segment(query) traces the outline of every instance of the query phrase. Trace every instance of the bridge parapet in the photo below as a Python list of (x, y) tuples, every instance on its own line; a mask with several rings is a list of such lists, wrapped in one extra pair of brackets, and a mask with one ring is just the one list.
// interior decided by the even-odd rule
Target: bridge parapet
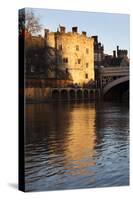
[(118, 66), (120, 67), (112, 67), (100, 68), (99, 73), (103, 76), (107, 75), (110, 76), (114, 76), (121, 75), (125, 76), (129, 74), (129, 67), (127, 66), (128, 67), (124, 67)]
[(123, 67), (121, 66), (117, 67), (108, 67), (104, 68), (106, 67), (100, 68), (98, 69), (97, 78), (99, 85), (101, 89), (102, 91), (104, 87), (111, 82), (122, 77), (129, 76), (129, 67), (127, 66), (125, 67), (124, 65)]

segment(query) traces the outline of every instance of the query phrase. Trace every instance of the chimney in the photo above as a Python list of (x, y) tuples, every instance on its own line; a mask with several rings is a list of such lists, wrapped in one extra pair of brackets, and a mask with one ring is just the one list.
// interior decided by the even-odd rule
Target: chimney
[(116, 51), (114, 49), (113, 53), (113, 57), (116, 58)]
[(49, 32), (49, 29), (44, 29), (44, 37), (48, 37), (47, 36)]
[(77, 33), (78, 31), (78, 27), (72, 27), (72, 31), (73, 33)]
[(117, 46), (117, 57), (119, 57), (119, 46)]
[(61, 33), (65, 33), (65, 29), (67, 29), (63, 26), (60, 26), (60, 31)]
[(93, 39), (94, 37), (94, 43), (98, 43), (98, 36), (92, 36)]
[(86, 36), (86, 32), (84, 31), (82, 31), (82, 35)]

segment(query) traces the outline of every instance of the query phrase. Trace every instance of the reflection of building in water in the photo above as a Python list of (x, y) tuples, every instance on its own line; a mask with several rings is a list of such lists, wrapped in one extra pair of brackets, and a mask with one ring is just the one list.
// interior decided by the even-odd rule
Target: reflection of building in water
[(71, 114), (71, 123), (69, 129), (70, 134), (69, 135), (67, 139), (67, 149), (65, 152), (68, 163), (66, 163), (66, 169), (68, 164), (70, 164), (73, 169), (74, 170), (71, 170), (72, 175), (79, 174), (83, 174), (81, 175), (92, 173), (92, 170), (90, 173), (88, 167), (93, 166), (95, 165), (95, 161), (93, 159), (95, 148), (96, 143), (95, 126), (95, 119), (96, 115), (95, 111), (95, 107), (90, 107), (88, 110), (85, 106), (80, 108), (75, 108)]
[[(38, 104), (32, 105), (27, 106), (26, 120), (27, 124), (26, 133), (26, 144), (32, 144), (33, 148), (31, 154), (39, 148), (39, 156), (46, 157), (46, 161), (45, 166), (48, 170), (49, 169), (47, 173), (52, 174), (55, 168), (58, 170), (65, 170), (65, 173), (70, 175), (86, 175), (90, 176), (93, 174), (93, 170), (89, 170), (89, 167), (95, 166), (95, 162), (93, 158), (95, 150), (96, 141), (95, 128), (95, 107), (90, 106), (88, 110), (88, 106), (79, 104), (81, 106), (68, 104), (64, 105), (43, 105)], [(94, 182), (95, 180), (90, 178), (90, 181)], [(44, 153), (47, 152), (47, 155)]]
[[(69, 105), (66, 104), (66, 107), (64, 104), (63, 108), (61, 106), (52, 104), (48, 105), (49, 104), (30, 104), (26, 106), (26, 110), (25, 114), (26, 118), (26, 143), (31, 143), (36, 145), (43, 140), (47, 140), (47, 144), (46, 144), (45, 148), (49, 149), (53, 149), (53, 152), (58, 153), (58, 151), (62, 151), (63, 152), (65, 140), (67, 136), (66, 131), (68, 128), (70, 119), (70, 115), (67, 111)], [(49, 142), (52, 137), (54, 141), (55, 139), (55, 143), (54, 146)], [(59, 146), (58, 142), (61, 141)], [(61, 120), (62, 118), (62, 122), (61, 124)], [(58, 141), (56, 144), (56, 140)], [(62, 108), (63, 109), (63, 113), (62, 110)], [(67, 123), (64, 122), (67, 121)]]

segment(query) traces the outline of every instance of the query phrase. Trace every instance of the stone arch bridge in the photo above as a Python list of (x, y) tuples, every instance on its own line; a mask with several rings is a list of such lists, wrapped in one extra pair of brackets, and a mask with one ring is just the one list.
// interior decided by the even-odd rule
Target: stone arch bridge
[(102, 97), (106, 100), (118, 100), (122, 98), (123, 98), (126, 94), (128, 98), (129, 90), (129, 67), (125, 67), (124, 66), (120, 67), (115, 67), (101, 68), (99, 71), (99, 80)]

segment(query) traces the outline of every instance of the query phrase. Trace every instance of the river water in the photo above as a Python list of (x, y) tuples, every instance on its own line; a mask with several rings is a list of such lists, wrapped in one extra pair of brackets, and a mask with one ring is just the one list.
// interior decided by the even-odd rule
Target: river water
[(26, 120), (25, 155), (25, 173), (26, 191), (32, 191), (55, 190), (64, 189), (87, 188), (129, 185), (129, 107), (123, 104), (118, 104), (101, 102), (99, 103), (81, 103), (33, 104), (26, 104)]

